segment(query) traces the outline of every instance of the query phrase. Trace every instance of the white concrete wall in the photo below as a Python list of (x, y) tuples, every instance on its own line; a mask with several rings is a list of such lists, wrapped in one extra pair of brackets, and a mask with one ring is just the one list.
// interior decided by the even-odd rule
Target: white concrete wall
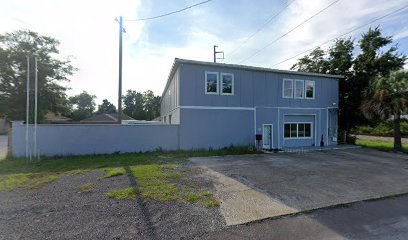
[[(92, 125), (88, 124), (42, 124), (37, 126), (37, 144), (40, 155), (47, 156), (77, 155), (94, 154), (107, 154), (117, 152), (124, 153), (128, 152), (153, 151), (160, 148), (164, 150), (175, 150), (179, 149), (179, 125), (132, 125), (96, 124)], [(15, 157), (25, 157), (26, 143), (25, 137), (26, 131), (26, 125), (21, 122), (13, 122), (12, 126), (13, 130), (13, 142), (12, 155)], [(29, 145), (32, 152), (34, 148), (33, 139), (34, 126), (29, 125)]]

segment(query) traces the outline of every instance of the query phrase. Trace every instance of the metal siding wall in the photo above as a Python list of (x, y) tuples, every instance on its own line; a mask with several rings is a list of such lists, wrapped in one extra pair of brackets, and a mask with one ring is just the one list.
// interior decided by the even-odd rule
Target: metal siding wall
[[(323, 110), (321, 114), (321, 109), (279, 109), (280, 119), (280, 125), (279, 123), (280, 131), (280, 148), (289, 147), (306, 146), (310, 146), (314, 142), (315, 146), (320, 146), (320, 137), (322, 133), (325, 137), (326, 132), (324, 131), (326, 123), (322, 121), (322, 116), (325, 112)], [(285, 140), (284, 137), (284, 130), (283, 132), (285, 122), (293, 122), (296, 120), (303, 122), (309, 118), (309, 122), (311, 116), (314, 116), (313, 127), (313, 134), (314, 138), (311, 140), (305, 140), (297, 139)]]
[[(331, 78), (309, 76), (305, 76), (294, 73), (290, 74), (247, 70), (236, 68), (230, 68), (214, 66), (209, 66), (189, 64), (181, 64), (179, 68), (180, 80), (180, 106), (187, 106), (230, 107), (253, 107), (257, 109), (256, 128), (262, 127), (262, 124), (272, 123), (274, 134), (273, 144), (275, 148), (281, 148), (284, 146), (283, 133), (283, 116), (286, 114), (316, 114), (315, 132), (315, 136), (314, 140), (316, 145), (320, 144), (320, 136), (323, 134), (325, 144), (328, 144), (327, 133), (327, 107), (338, 106), (338, 80)], [(212, 95), (205, 94), (205, 71), (222, 73), (222, 72), (234, 74), (234, 96)], [(282, 98), (282, 84), (284, 78), (303, 80), (315, 80), (315, 99), (286, 99)], [(195, 125), (191, 119), (196, 119), (197, 123), (201, 121), (187, 112), (187, 109), (183, 109), (180, 113), (180, 122), (182, 125), (187, 124)], [(209, 118), (202, 113), (213, 110), (194, 110), (195, 114), (201, 114), (204, 120)], [(252, 129), (253, 135), (255, 131), (254, 124), (248, 127)], [(185, 129), (193, 128), (193, 126), (187, 126)], [(252, 115), (252, 122), (256, 119)], [(270, 110), (260, 110), (264, 108)], [(201, 146), (202, 143), (196, 143)]]
[(262, 134), (263, 129), (263, 124), (273, 124), (273, 128), (272, 139), (273, 143), (272, 148), (278, 148), (278, 143), (279, 139), (278, 137), (279, 133), (278, 124), (278, 109), (276, 108), (267, 108), (259, 107), (261, 108), (256, 108), (256, 134)]
[[(175, 109), (178, 105), (178, 100), (179, 96), (178, 95), (179, 93), (177, 83), (179, 75), (179, 70), (177, 70), (173, 76), (166, 90), (161, 103), (161, 117), (168, 116), (169, 112)], [(169, 89), (170, 91), (170, 96), (169, 93)]]
[[(41, 155), (48, 156), (71, 155), (98, 154), (107, 154), (117, 152), (125, 153), (126, 152), (153, 151), (161, 147), (164, 150), (176, 150), (179, 148), (178, 125), (38, 125), (38, 147)], [(25, 125), (20, 122), (13, 122), (13, 148), (12, 152), (14, 157), (25, 157)], [(31, 127), (30, 136), (32, 140), (33, 127)]]
[[(180, 96), (180, 105), (185, 106), (209, 106), (232, 107), (259, 107), (263, 106), (272, 107), (288, 107), (311, 108), (321, 108), (332, 107), (334, 102), (338, 104), (338, 79), (320, 77), (306, 76), (299, 75), (295, 73), (289, 74), (255, 71), (222, 67), (187, 64), (180, 64), (180, 90), (182, 94)], [(221, 72), (234, 74), (235, 87), (233, 96), (214, 95), (205, 94), (205, 71), (223, 73)], [(303, 80), (315, 80), (315, 99), (286, 99), (282, 98), (282, 82), (284, 78)]]
[(254, 145), (254, 132), (253, 111), (247, 110), (215, 110), (193, 109), (181, 109), (182, 123), (180, 126), (180, 149), (202, 149), (227, 147), (231, 145), (239, 146)]

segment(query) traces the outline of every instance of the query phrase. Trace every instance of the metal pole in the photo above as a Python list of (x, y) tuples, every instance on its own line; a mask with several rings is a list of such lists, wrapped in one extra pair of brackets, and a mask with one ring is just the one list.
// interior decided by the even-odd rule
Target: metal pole
[(38, 101), (38, 76), (37, 55), (35, 55), (35, 102), (34, 119), (34, 156), (38, 158), (37, 152), (37, 119)]
[(213, 52), (213, 60), (215, 64), (216, 62), (216, 47), (218, 46), (214, 45)]
[(29, 69), (30, 67), (29, 56), (27, 56), (27, 84), (26, 103), (26, 134), (25, 138), (26, 142), (26, 158), (30, 157), (29, 156), (29, 147), (28, 142), (29, 136), (28, 138), (29, 132), (29, 95), (30, 95), (29, 92), (30, 91), (29, 87), (29, 83), (30, 75), (29, 77), (30, 72)]
[(122, 43), (123, 25), (123, 20), (122, 16), (120, 16), (119, 21), (119, 81), (118, 100), (118, 124), (121, 124), (122, 116), (122, 103), (121, 99), (122, 91)]

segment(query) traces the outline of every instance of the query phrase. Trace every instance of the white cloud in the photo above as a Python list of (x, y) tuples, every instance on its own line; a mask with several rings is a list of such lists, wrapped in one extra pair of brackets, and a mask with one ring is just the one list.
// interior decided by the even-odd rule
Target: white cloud
[[(276, 6), (267, 1), (255, 5), (250, 1), (243, 1), (225, 11), (226, 4), (231, 7), (229, 2), (215, 1), (187, 11), (179, 15), (161, 19), (161, 27), (174, 28), (176, 32), (171, 36), (162, 36), (159, 44), (153, 44), (151, 40), (153, 30), (160, 33), (162, 29), (151, 29), (156, 25), (145, 22), (125, 22), (126, 31), (123, 41), (123, 92), (128, 89), (143, 91), (149, 89), (160, 95), (163, 91), (174, 57), (208, 61), (212, 61), (212, 46), (217, 43), (221, 50), (225, 50), (226, 62), (237, 63), (300, 23), (332, 2), (332, 0), (296, 0), (292, 5), (230, 58), (229, 52), (267, 20), (270, 14), (275, 13), (283, 6)], [(118, 25), (114, 18), (121, 15), (132, 19), (154, 15), (155, 6), (161, 2), (134, 0), (109, 1), (51, 0), (33, 1), (25, 0), (10, 1), (2, 0), (0, 11), (0, 32), (7, 32), (22, 28), (28, 28), (61, 40), (61, 53), (66, 56), (71, 55), (75, 56), (74, 65), (81, 70), (72, 77), (70, 95), (85, 90), (98, 96), (98, 103), (105, 98), (116, 104), (117, 100), (118, 70)], [(326, 41), (352, 28), (365, 23), (371, 19), (385, 14), (403, 5), (407, 0), (388, 1), (384, 0), (342, 0), (329, 9), (270, 46), (244, 64), (269, 67), (273, 64)], [(378, 23), (398, 24), (398, 19), (389, 17)], [(173, 10), (193, 3), (193, 1), (175, 3)], [(297, 60), (294, 59), (276, 67), (287, 69)], [(407, 29), (396, 35), (394, 39), (407, 37)], [(170, 44), (165, 38), (180, 40)], [(180, 23), (175, 25), (176, 18)]]

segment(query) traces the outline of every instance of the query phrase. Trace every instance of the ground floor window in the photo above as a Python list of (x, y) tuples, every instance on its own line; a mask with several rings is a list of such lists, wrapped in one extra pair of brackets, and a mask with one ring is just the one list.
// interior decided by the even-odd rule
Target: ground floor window
[(284, 126), (284, 137), (287, 138), (312, 138), (311, 123), (285, 123)]

